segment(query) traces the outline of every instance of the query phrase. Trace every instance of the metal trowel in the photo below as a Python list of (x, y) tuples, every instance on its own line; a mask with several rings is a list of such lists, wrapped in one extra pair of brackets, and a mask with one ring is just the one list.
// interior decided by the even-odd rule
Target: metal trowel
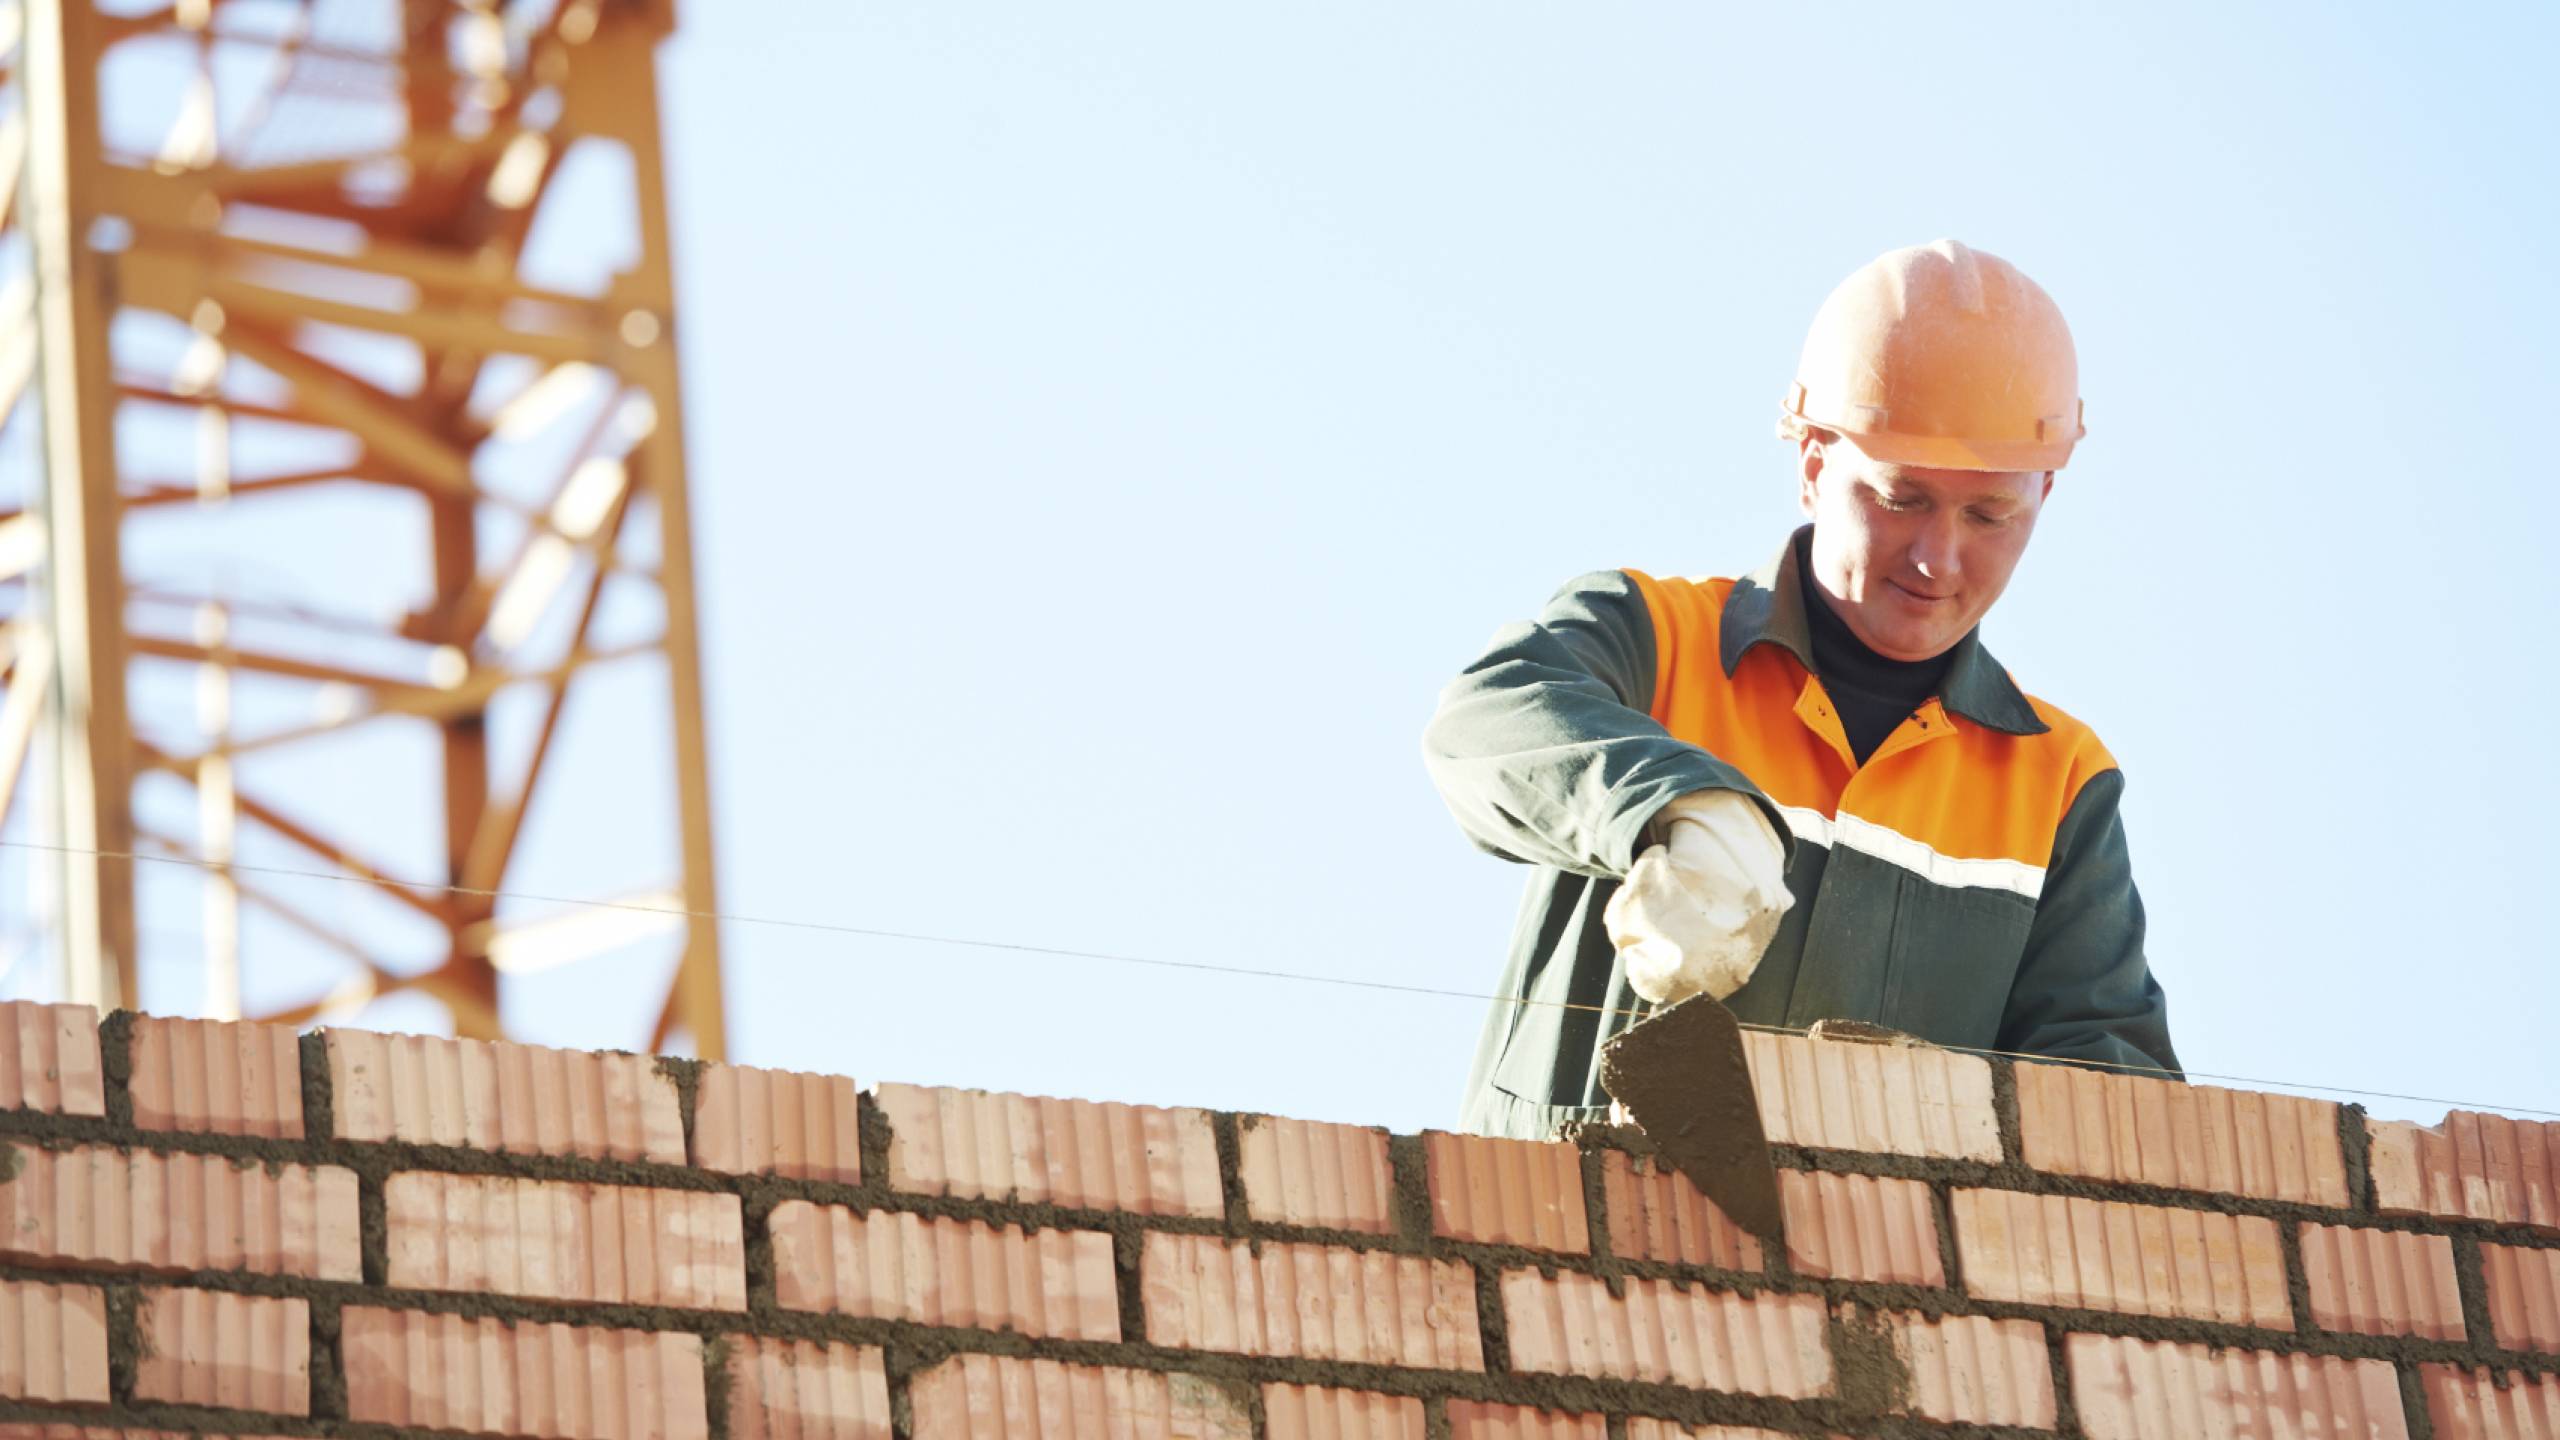
[(1671, 1165), (1686, 1176), (1738, 1226), (1772, 1245), (1783, 1243), (1782, 1209), (1740, 1027), (1731, 1011), (1715, 998), (1700, 993), (1641, 1019), (1603, 1045), (1600, 1082)]

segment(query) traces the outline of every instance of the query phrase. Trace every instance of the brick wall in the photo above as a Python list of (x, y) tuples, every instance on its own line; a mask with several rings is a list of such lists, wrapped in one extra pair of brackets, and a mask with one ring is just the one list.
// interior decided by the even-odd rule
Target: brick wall
[(190, 1432), (285, 1436), (461, 1433), (583, 1440), (1266, 1437), (1270, 1440), (1766, 1440), (1767, 1436), (2560, 1437), (2560, 1127), (2461, 1113), (2428, 1130), (2313, 1101), (1912, 1050), (1751, 1037), (1789, 1218), (1784, 1249), (1761, 1247), (1623, 1134), (1548, 1145), (929, 1088), (530, 1047), (146, 1018), (19, 1003), (0, 1007), (0, 1440)]

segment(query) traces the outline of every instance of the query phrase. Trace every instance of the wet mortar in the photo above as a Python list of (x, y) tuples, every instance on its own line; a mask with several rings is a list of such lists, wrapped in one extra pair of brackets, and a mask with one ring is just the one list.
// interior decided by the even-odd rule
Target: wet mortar
[(1836, 1397), (1850, 1411), (1868, 1416), (1900, 1412), (1910, 1400), (1911, 1372), (1896, 1343), (1892, 1327), (1880, 1314), (1852, 1305), (1832, 1314), (1828, 1324), (1828, 1337), (1834, 1365)]
[(696, 1110), (700, 1079), (704, 1062), (691, 1058), (661, 1055), (652, 1057), (654, 1072), (670, 1081), (677, 1093), (677, 1102), (685, 1155), (690, 1157), (696, 1154), (695, 1143)]
[(1626, 1110), (1662, 1155), (1746, 1231), (1773, 1245), (1783, 1241), (1783, 1216), (1740, 1031), (1729, 1010), (1703, 994), (1652, 1014), (1603, 1044), (1601, 1085)]

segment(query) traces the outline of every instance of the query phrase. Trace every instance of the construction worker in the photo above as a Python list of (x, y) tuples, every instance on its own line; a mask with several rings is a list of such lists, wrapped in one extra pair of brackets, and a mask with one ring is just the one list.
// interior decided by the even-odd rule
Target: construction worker
[(1978, 627), (2019, 563), (2059, 471), (2084, 433), (2074, 347), (2058, 307), (2034, 281), (2000, 258), (1945, 240), (1886, 254), (1851, 275), (1820, 308), (1780, 416), (1808, 520), (1764, 568), (1738, 579), (1658, 579), (1633, 571), (1594, 572), (1564, 586), (1533, 623), (1507, 626), (1443, 693), (1424, 740), (1429, 771), (1462, 828), (1481, 849), (1536, 867), (1469, 1081), (1462, 1124), (1476, 1132), (1544, 1138), (1560, 1123), (1603, 1116), (1599, 1045), (1648, 1007), (1703, 993), (1724, 999), (1742, 1023), (1798, 1027), (1825, 1020), (1868, 1021), (1934, 1042), (2177, 1071), (2119, 815), (2123, 776), (2090, 727), (2020, 689), (1982, 644)]

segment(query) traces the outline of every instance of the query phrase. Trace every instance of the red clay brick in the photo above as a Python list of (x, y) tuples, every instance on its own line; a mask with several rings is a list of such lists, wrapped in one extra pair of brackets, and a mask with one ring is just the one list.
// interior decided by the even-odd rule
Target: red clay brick
[(1256, 1221), (1389, 1234), (1394, 1230), (1393, 1185), (1386, 1130), (1246, 1114), (1239, 1118), (1239, 1170), (1249, 1217)]
[(898, 1190), (1156, 1215), (1224, 1216), (1224, 1199), (1209, 1114), (1199, 1109), (1165, 1109), (882, 1083), (874, 1092), (875, 1104), (891, 1124), (890, 1185)]
[(2461, 1340), (2466, 1327), (2448, 1237), (2304, 1223), (2299, 1234), (2314, 1323), (2324, 1329), (2379, 1334), (2409, 1334), (2432, 1339)]
[(1357, 1390), (1273, 1382), (1262, 1386), (1266, 1423), (1266, 1440), (1425, 1440), (1425, 1416), (1422, 1401), (1411, 1397), (1398, 1397)]
[(57, 1404), (106, 1404), (110, 1398), (104, 1291), (93, 1288), (0, 1280), (0, 1396)]
[(1294, 1356), (1424, 1368), (1478, 1370), (1483, 1366), (1472, 1273), (1459, 1263), (1320, 1245), (1268, 1242), (1257, 1247), (1207, 1236), (1156, 1233), (1147, 1235), (1140, 1269), (1149, 1341), (1160, 1345), (1278, 1357)]
[(1581, 1184), (1579, 1149), (1569, 1144), (1429, 1132), (1424, 1136), (1435, 1233), (1450, 1238), (1576, 1254), (1589, 1254), (1589, 1227)]
[(1514, 1370), (1606, 1377), (1801, 1398), (1823, 1394), (1832, 1378), (1823, 1301), (1811, 1294), (1742, 1296), (1637, 1277), (1624, 1281), (1624, 1298), (1614, 1298), (1603, 1281), (1571, 1271), (1548, 1277), (1527, 1269), (1504, 1272), (1501, 1289)]
[(136, 1019), (131, 1036), (133, 1123), (140, 1129), (258, 1136), (283, 1139), (304, 1139), (299, 1040), (293, 1028), (283, 1025), (142, 1017)]
[(2264, 1351), (2076, 1334), (2065, 1341), (2066, 1363), (2083, 1431), (2092, 1440), (2190, 1440), (2202, 1436), (2283, 1436), (2314, 1440), (2408, 1440), (2395, 1368), (2387, 1361), (2277, 1354)]
[(134, 1391), (138, 1399), (296, 1415), (309, 1413), (310, 1322), (308, 1301), (191, 1289), (143, 1289), (137, 1313), (142, 1342)]
[(1562, 1412), (1481, 1402), (1453, 1400), (1448, 1406), (1452, 1440), (1606, 1440), (1606, 1418), (1600, 1414)]
[(2415, 1214), (2526, 1225), (2548, 1233), (2560, 1233), (2560, 1123), (2523, 1121), (2492, 1114), (2454, 1111), (2438, 1127), (2426, 1128), (2403, 1122), (2368, 1120), (2371, 1174), (2378, 1208), (2387, 1214)]
[(90, 1116), (105, 1115), (103, 1072), (95, 1012), (89, 1006), (15, 1001), (0, 1004), (0, 1110), (17, 1109)]
[(1009, 1330), (1028, 1335), (1108, 1341), (1121, 1339), (1112, 1239), (1106, 1232), (1001, 1228), (983, 1222), (884, 1212), (864, 1213), (792, 1199), (777, 1205), (768, 1220), (776, 1268), (777, 1301), (785, 1309), (834, 1312), (938, 1326)]
[(2532, 1376), (2512, 1371), (2501, 1374), (2446, 1365), (2421, 1366), (2420, 1375), (2436, 1440), (2560, 1440), (2560, 1376)]
[(395, 1287), (504, 1294), (556, 1300), (740, 1311), (746, 1309), (743, 1226), (739, 1197), (723, 1194), (412, 1171), (391, 1175), (384, 1187), (388, 1224), (388, 1281)]
[(1057, 1361), (968, 1354), (952, 1357), (916, 1375), (909, 1384), (915, 1435), (936, 1440), (1251, 1440), (1252, 1426), (1244, 1397), (1227, 1386), (1186, 1374), (1064, 1364)]
[(715, 1063), (703, 1066), (697, 1090), (691, 1161), (696, 1167), (731, 1174), (773, 1174), (795, 1178), (855, 1184), (861, 1180), (857, 1090), (848, 1077), (747, 1068)]
[(2496, 1344), (2506, 1349), (2560, 1353), (2560, 1250), (2531, 1248), (2484, 1243), (2481, 1247), (2487, 1302)]
[(1926, 1046), (1892, 1046), (1821, 1040), (1762, 1032), (1744, 1033), (1766, 1136), (1771, 1142), (1860, 1151), (1996, 1161), (2001, 1157), (1989, 1061)]
[(2056, 1174), (2332, 1206), (2348, 1203), (2335, 1104), (2031, 1061), (2015, 1066), (2024, 1159), (2035, 1168)]
[(75, 1264), (85, 1268), (180, 1273), (198, 1270), (241, 1270), (332, 1280), (360, 1278), (358, 1177), (342, 1167), (242, 1166), (224, 1157), (81, 1146), (53, 1152), (30, 1144), (0, 1145), (0, 1172), (16, 1171), (0, 1188), (0, 1256), (34, 1262)]
[(685, 1150), (676, 1087), (649, 1056), (564, 1051), (517, 1044), (334, 1030), (325, 1032), (333, 1087), (334, 1126), (337, 1138), (442, 1145), (513, 1153), (685, 1164)]
[(1900, 1411), (1943, 1422), (2053, 1429), (2057, 1413), (2045, 1332), (2039, 1323), (2023, 1320), (1996, 1320), (1978, 1316), (1949, 1316), (1934, 1320), (1916, 1313), (1867, 1311), (1856, 1305), (1843, 1305), (1838, 1313), (1845, 1332), (1875, 1335), (1889, 1342), (1908, 1376), (1909, 1388)]
[(883, 1351), (876, 1347), (737, 1335), (727, 1338), (728, 1440), (890, 1440), (892, 1430)]
[(2290, 1331), (2293, 1321), (2278, 1227), (2268, 1218), (2008, 1191), (1960, 1189), (1952, 1194), (1951, 1210), (1967, 1292), (1985, 1299), (2177, 1317)]
[(696, 1335), (496, 1320), (350, 1306), (343, 1312), (341, 1341), (349, 1419), (364, 1422), (563, 1440), (703, 1440), (708, 1434), (702, 1340)]
[(1766, 1262), (1759, 1242), (1736, 1225), (1685, 1176), (1648, 1158), (1637, 1159), (1612, 1149), (1601, 1154), (1604, 1199), (1612, 1253), (1616, 1256), (1757, 1272)]
[(1822, 1172), (1783, 1171), (1779, 1177), (1790, 1263), (1799, 1273), (1830, 1278), (1940, 1286), (1946, 1283), (1930, 1186), (1915, 1180)]
[(1752, 1427), (1730, 1426), (1713, 1426), (1693, 1427), (1647, 1417), (1631, 1417), (1627, 1423), (1627, 1440), (1798, 1440), (1788, 1433)]

